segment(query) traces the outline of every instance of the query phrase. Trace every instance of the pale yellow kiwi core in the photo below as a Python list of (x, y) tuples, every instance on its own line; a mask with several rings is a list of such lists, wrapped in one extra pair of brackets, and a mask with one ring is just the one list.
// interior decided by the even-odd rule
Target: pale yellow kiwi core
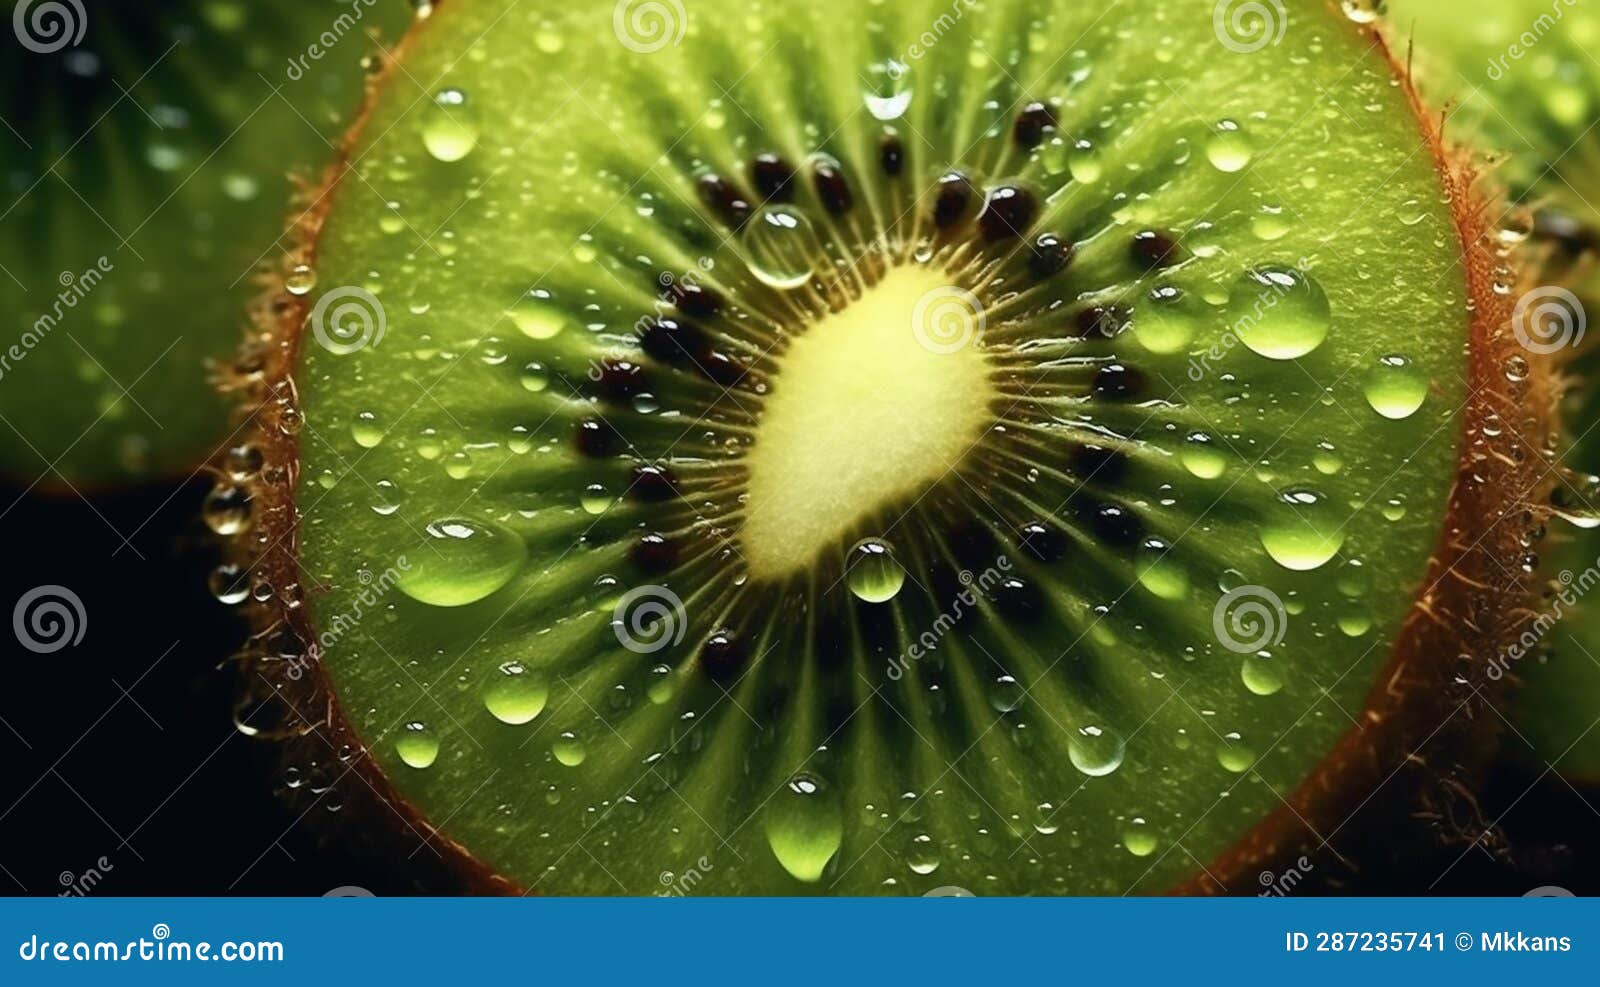
[(825, 549), (840, 550), (840, 540), (868, 516), (909, 504), (952, 471), (994, 421), (991, 405), (997, 395), (981, 345), (984, 315), (977, 298), (950, 284), (944, 273), (916, 266), (894, 267), (860, 299), (811, 326), (782, 354), (748, 460), (748, 499), (739, 547), (753, 579), (775, 580), (809, 567)]

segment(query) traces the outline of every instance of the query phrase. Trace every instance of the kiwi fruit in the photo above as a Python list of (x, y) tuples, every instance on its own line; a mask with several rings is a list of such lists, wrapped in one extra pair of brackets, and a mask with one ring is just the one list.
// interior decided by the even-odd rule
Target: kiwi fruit
[(1488, 666), (1494, 673), (1524, 679), (1526, 687), (1506, 712), (1520, 741), (1511, 747), (1541, 770), (1550, 765), (1573, 782), (1600, 784), (1600, 731), (1593, 730), (1600, 707), (1600, 617), (1588, 595), (1595, 581), (1600, 537), (1593, 533), (1600, 516), (1600, 456), (1591, 426), (1600, 419), (1595, 383), (1600, 379), (1600, 357), (1587, 330), (1600, 295), (1593, 254), (1600, 241), (1600, 191), (1594, 180), (1600, 161), (1600, 136), (1591, 129), (1600, 104), (1600, 70), (1591, 54), (1600, 43), (1600, 8), (1587, 0), (1443, 3), (1438, 0), (1390, 0), (1386, 13), (1391, 37), (1414, 45), (1419, 83), (1456, 133), (1489, 162), (1519, 208), (1507, 213), (1504, 232), (1539, 279), (1519, 300), (1525, 344), (1548, 350), (1562, 361), (1566, 391), (1562, 417), (1567, 433), (1555, 496), (1558, 541), (1543, 571), (1548, 583), (1528, 632)]
[(396, 0), (308, 0), (268, 5), (226, 0), (132, 4), (97, 0), (68, 4), (19, 2), (3, 42), (0, 149), (0, 308), (5, 317), (0, 384), (0, 468), (11, 480), (44, 489), (87, 488), (151, 480), (200, 465), (229, 434), (228, 402), (207, 383), (207, 362), (231, 358), (247, 303), (262, 292), (259, 267), (280, 259), (293, 172), (321, 166), (360, 102), (370, 30), (397, 34), (409, 20), (410, 8)]
[(238, 552), (223, 582), (254, 620), (240, 720), (336, 789), (354, 840), (381, 830), (424, 841), (478, 888), (549, 894), (919, 894), (954, 885), (981, 894), (1257, 893), (1262, 871), (1305, 852), (1333, 860), (1350, 813), (1382, 791), (1435, 816), (1490, 743), (1479, 660), (1512, 638), (1535, 579), (1521, 563), (1543, 518), (1554, 392), (1547, 363), (1516, 350), (1503, 285), (1514, 282), (1478, 186), (1442, 142), (1372, 25), (1328, 1), (1296, 5), (1289, 23), (1250, 24), (1189, 0), (1102, 7), (1061, 0), (565, 5), (446, 0), (415, 26), (378, 82), (285, 266), (295, 271), (246, 343), (262, 364), (251, 459), (207, 509)]

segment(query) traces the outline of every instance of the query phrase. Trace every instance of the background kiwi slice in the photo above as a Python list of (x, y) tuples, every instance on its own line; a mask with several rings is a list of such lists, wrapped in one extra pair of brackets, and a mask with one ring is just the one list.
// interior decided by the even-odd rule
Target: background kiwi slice
[(1595, 425), (1600, 419), (1595, 386), (1600, 360), (1588, 331), (1599, 300), (1593, 258), (1600, 222), (1595, 174), (1600, 162), (1600, 138), (1592, 128), (1600, 102), (1600, 71), (1593, 54), (1600, 42), (1600, 9), (1586, 0), (1446, 3), (1435, 0), (1389, 0), (1390, 34), (1415, 44), (1421, 86), (1451, 118), (1451, 129), (1490, 161), (1532, 221), (1516, 210), (1505, 215), (1506, 238), (1518, 242), (1529, 264), (1531, 281), (1521, 286), (1524, 336), (1531, 345), (1555, 352), (1567, 360), (1569, 390), (1563, 415), (1568, 431), (1562, 480), (1555, 490), (1557, 515), (1573, 524), (1556, 523), (1557, 545), (1547, 561), (1548, 586), (1527, 635), (1488, 666), (1528, 683), (1510, 716), (1520, 740), (1513, 749), (1578, 781), (1600, 783), (1600, 617), (1589, 597), (1600, 552), (1600, 537), (1592, 532), (1600, 510), (1600, 461)]
[(279, 260), (292, 172), (320, 167), (360, 99), (369, 30), (399, 32), (411, 12), (400, 0), (357, 3), (313, 0), (268, 5), (229, 0), (135, 4), (91, 1), (77, 4), (20, 3), (4, 39), (0, 141), (0, 310), (5, 316), (0, 384), (0, 469), (14, 479), (55, 487), (145, 479), (200, 463), (228, 433), (227, 404), (207, 384), (207, 360), (230, 357), (247, 302), (262, 291), (258, 269)]
[(1458, 728), (1475, 687), (1453, 673), (1473, 648), (1502, 634), (1527, 573), (1498, 563), (1533, 523), (1506, 507), (1540, 495), (1508, 444), (1543, 435), (1543, 394), (1505, 376), (1504, 314), (1473, 204), (1373, 33), (1326, 4), (1305, 5), (1263, 41), (1201, 4), (1160, 0), (1103, 9), (1060, 2), (773, 4), (711, 0), (645, 15), (480, 0), (439, 5), (380, 87), (286, 291), (260, 448), (268, 466), (212, 511), (253, 555), (260, 606), (255, 671), (304, 670), (303, 715), (344, 728), (362, 750), (346, 766), (476, 866), (538, 893), (655, 893), (693, 866), (697, 893), (918, 893), (953, 884), (988, 894), (1254, 889), (1259, 861), (1344, 819), (1338, 795), (1394, 776), (1424, 739)]

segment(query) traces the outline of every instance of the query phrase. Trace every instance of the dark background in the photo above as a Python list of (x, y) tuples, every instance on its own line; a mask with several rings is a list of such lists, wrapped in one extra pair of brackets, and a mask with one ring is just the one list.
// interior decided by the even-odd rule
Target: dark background
[[(199, 475), (185, 484), (87, 499), (0, 486), (0, 531), (5, 549), (0, 588), (0, 617), (9, 618), (17, 600), (35, 586), (60, 583), (82, 598), (88, 625), (82, 643), (44, 656), (22, 649), (8, 624), (0, 636), (0, 895), (56, 895), (97, 869), (89, 893), (108, 895), (320, 895), (351, 884), (381, 894), (455, 891), (429, 848), (409, 856), (366, 836), (362, 826), (383, 825), (384, 818), (328, 809), (357, 793), (286, 791), (281, 746), (240, 734), (232, 724), (239, 674), (227, 661), (245, 639), (242, 623), (207, 589), (207, 576), (218, 561), (214, 538), (197, 519), (210, 480)], [(1518, 895), (1550, 883), (1584, 895), (1600, 892), (1595, 856), (1600, 847), (1600, 792), (1572, 788), (1542, 767), (1519, 764), (1513, 752), (1477, 795), (1481, 817), (1499, 824), (1496, 835), (1476, 845), (1439, 845), (1436, 853), (1395, 855), (1392, 826), (1428, 829), (1428, 820), (1371, 819), (1337, 841), (1354, 873), (1321, 867), (1295, 893)]]

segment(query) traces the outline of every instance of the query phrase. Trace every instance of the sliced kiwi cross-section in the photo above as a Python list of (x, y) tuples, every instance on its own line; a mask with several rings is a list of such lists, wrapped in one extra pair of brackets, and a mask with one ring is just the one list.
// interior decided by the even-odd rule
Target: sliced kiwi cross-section
[(660, 893), (692, 867), (695, 893), (1114, 893), (1246, 886), (1299, 821), (1325, 834), (1406, 757), (1399, 738), (1436, 734), (1465, 692), (1452, 671), (1474, 637), (1500, 633), (1503, 618), (1472, 594), (1514, 599), (1526, 574), (1485, 560), (1525, 534), (1510, 440), (1542, 415), (1539, 391), (1513, 393), (1496, 355), (1503, 313), (1464, 185), (1373, 34), (1329, 4), (1299, 4), (1283, 31), (1253, 38), (1204, 3), (1158, 0), (1105, 8), (1060, 0), (651, 4), (656, 20), (603, 6), (451, 0), (417, 26), (349, 145), (353, 173), (331, 187), (274, 325), (276, 396), (259, 439), (270, 468), (218, 507), (256, 564), (260, 674), (311, 658), (316, 700), (364, 751), (349, 763), (466, 861), (535, 893)]
[(362, 99), (362, 58), (374, 49), (367, 32), (404, 28), (409, 9), (398, 0), (306, 0), (272, 5), (233, 0), (190, 0), (145, 4), (92, 0), (70, 3), (16, 2), (0, 45), (0, 177), (0, 476), (52, 489), (146, 481), (200, 465), (229, 434), (228, 406), (207, 383), (207, 361), (229, 359), (250, 300), (261, 293), (258, 267), (280, 258), (293, 171), (306, 177), (325, 160)]

